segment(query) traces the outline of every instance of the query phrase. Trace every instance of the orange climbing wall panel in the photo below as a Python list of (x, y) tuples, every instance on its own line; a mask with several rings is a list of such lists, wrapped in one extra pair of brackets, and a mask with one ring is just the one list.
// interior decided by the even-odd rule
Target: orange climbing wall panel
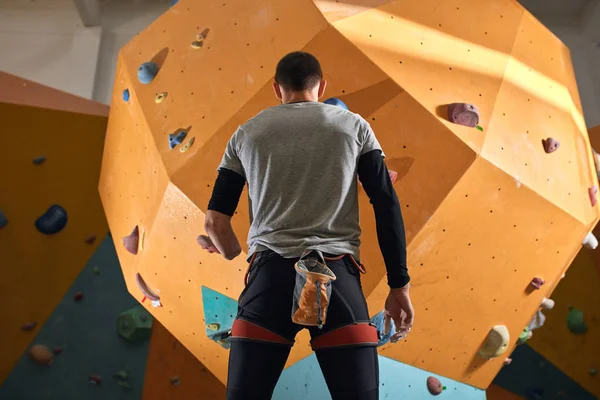
[[(106, 235), (108, 228), (96, 188), (100, 170), (102, 149), (107, 121), (108, 107), (7, 75), (0, 75), (0, 85), (5, 81), (8, 92), (2, 94), (2, 100), (14, 99), (10, 103), (0, 102), (0, 114), (2, 118), (4, 134), (0, 136), (0, 179), (2, 186), (0, 193), (0, 208), (9, 220), (8, 225), (0, 229), (0, 248), (2, 272), (0, 287), (0, 323), (3, 339), (0, 349), (0, 383), (5, 378), (27, 347), (95, 250), (98, 242)], [(34, 221), (53, 204), (61, 204), (67, 211), (69, 220), (64, 230), (52, 236), (41, 235), (34, 227)], [(30, 94), (42, 95), (47, 103), (52, 103), (53, 110), (17, 104), (28, 99)], [(57, 110), (65, 98), (65, 108), (93, 112), (101, 115), (89, 115)], [(35, 320), (38, 324), (34, 331), (22, 332), (19, 326)], [(32, 159), (45, 155), (47, 159), (43, 165), (34, 165)], [(98, 237), (96, 244), (90, 245), (83, 241), (92, 234)], [(32, 102), (39, 105), (41, 100), (33, 98)], [(16, 86), (9, 82), (20, 82)]]
[[(148, 354), (146, 371), (144, 382), (143, 400), (177, 400), (200, 399), (220, 400), (225, 398), (225, 386), (205, 367), (176, 339), (170, 334), (168, 330), (155, 319), (153, 324), (151, 341)], [(172, 383), (172, 378), (179, 378), (179, 386)]]
[[(234, 299), (242, 292), (246, 253), (230, 262), (200, 250), (194, 238), (203, 231), (204, 215), (225, 145), (236, 128), (264, 108), (278, 105), (271, 88), (275, 64), (287, 52), (302, 49), (319, 57), (329, 84), (326, 97), (338, 97), (372, 125), (387, 155), (387, 166), (400, 174), (396, 186), (405, 220), (417, 323), (405, 343), (379, 349), (382, 355), (485, 389), (502, 366), (502, 359), (482, 360), (475, 355), (492, 325), (506, 324), (515, 339), (537, 309), (543, 296), (547, 298), (581, 246), (581, 241), (598, 220), (598, 208), (591, 206), (586, 192), (596, 179), (568, 49), (515, 1), (438, 0), (353, 0), (349, 2), (265, 0), (250, 2), (241, 0), (203, 1), (182, 0), (120, 51), (100, 184), (101, 195), (129, 290), (141, 301), (142, 294), (134, 282), (136, 272), (161, 296), (162, 308), (144, 303), (169, 331), (222, 382), (226, 382), (228, 352), (206, 337), (200, 288), (203, 284)], [(387, 292), (385, 270), (376, 239), (373, 214), (366, 195), (359, 189), (362, 229), (362, 260), (368, 271), (362, 283), (372, 314), (381, 310)], [(447, 120), (447, 104), (465, 101), (479, 106), (482, 130), (456, 125)], [(135, 256), (126, 252), (120, 241), (137, 225), (144, 231), (143, 250)], [(186, 129), (195, 142), (186, 153), (169, 149), (167, 137), (178, 129)], [(243, 241), (249, 229), (247, 194), (243, 196), (232, 224)], [(138, 65), (152, 59), (161, 67), (155, 79), (145, 86), (136, 79)], [(311, 353), (306, 332), (298, 335), (288, 366)], [(540, 140), (550, 135), (562, 143), (560, 150), (546, 155)], [(527, 288), (534, 275), (547, 280), (542, 290), (531, 293)], [(201, 49), (192, 49), (190, 43), (208, 29)], [(155, 95), (167, 91), (165, 101), (156, 104)], [(120, 97), (125, 88), (132, 93), (128, 103)]]

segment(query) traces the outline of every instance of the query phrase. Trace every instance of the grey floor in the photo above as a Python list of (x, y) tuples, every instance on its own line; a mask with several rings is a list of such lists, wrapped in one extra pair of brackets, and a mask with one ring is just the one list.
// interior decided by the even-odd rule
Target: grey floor
[[(111, 237), (107, 235), (56, 309), (31, 344), (44, 344), (51, 348), (62, 346), (63, 351), (49, 367), (35, 365), (25, 353), (0, 388), (0, 400), (136, 400), (141, 399), (148, 348), (148, 342), (131, 345), (117, 335), (116, 320), (118, 314), (139, 304), (127, 292)], [(128, 370), (130, 374), (128, 381), (132, 387), (128, 389), (121, 387), (113, 375), (121, 370)], [(100, 385), (89, 384), (90, 374), (100, 375), (103, 379)], [(74, 293), (82, 291), (85, 297), (79, 302), (73, 301)], [(99, 274), (94, 273), (94, 266), (100, 270)]]

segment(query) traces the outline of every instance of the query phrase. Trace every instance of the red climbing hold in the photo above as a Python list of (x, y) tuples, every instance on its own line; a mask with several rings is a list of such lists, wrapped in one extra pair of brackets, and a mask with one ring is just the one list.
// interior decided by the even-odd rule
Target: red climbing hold
[(93, 235), (89, 236), (89, 237), (85, 239), (85, 243), (91, 245), (95, 243), (96, 239), (96, 235)]
[(139, 229), (137, 225), (135, 227), (129, 236), (124, 237), (122, 241), (126, 250), (132, 254), (137, 255), (138, 251), (139, 241)]
[(542, 142), (544, 147), (545, 152), (549, 154), (557, 150), (560, 146), (560, 142), (554, 139), (549, 137), (550, 138), (545, 139), (544, 138)]
[(23, 331), (30, 331), (34, 329), (37, 325), (37, 322), (29, 322), (29, 323), (22, 325), (20, 329)]
[(453, 103), (448, 106), (448, 110), (449, 120), (454, 123), (465, 126), (472, 127), (476, 127), (479, 123), (479, 112), (476, 106), (471, 104), (463, 103)]
[(58, 355), (62, 353), (63, 352), (63, 348), (59, 346), (54, 348), (53, 349), (52, 351), (54, 355)]
[(443, 389), (443, 387), (440, 381), (436, 378), (432, 376), (431, 376), (427, 378), (427, 387), (429, 391), (432, 395), (438, 395), (442, 393)]
[(97, 385), (101, 383), (102, 382), (102, 378), (100, 376), (96, 375), (90, 375), (89, 380), (91, 384), (93, 384)]
[(538, 290), (545, 284), (545, 280), (541, 279), (543, 278), (536, 277), (534, 278), (533, 278), (530, 284), (536, 289)]
[(81, 292), (76, 292), (74, 296), (74, 300), (77, 301), (81, 301), (83, 298), (83, 293)]
[(598, 188), (598, 186), (594, 186), (590, 188), (589, 189), (589, 195), (592, 207), (596, 206), (597, 202)]

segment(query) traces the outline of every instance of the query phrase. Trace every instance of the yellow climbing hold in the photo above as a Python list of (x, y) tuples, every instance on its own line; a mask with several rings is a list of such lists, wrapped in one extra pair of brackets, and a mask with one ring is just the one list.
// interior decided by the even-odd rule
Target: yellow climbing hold
[(195, 138), (196, 137), (191, 137), (185, 145), (180, 148), (180, 152), (183, 153), (187, 152), (192, 146), (194, 144)]
[(160, 103), (164, 101), (164, 100), (167, 96), (168, 95), (167, 92), (163, 92), (156, 95), (155, 100), (156, 103)]
[(211, 323), (206, 325), (207, 329), (208, 329), (212, 331), (218, 331), (220, 327), (220, 324), (218, 323)]
[(196, 40), (192, 42), (191, 43), (191, 47), (195, 49), (199, 49), (202, 48), (203, 42), (203, 41), (201, 38), (200, 40)]
[(145, 235), (145, 231), (142, 231), (142, 232), (139, 244), (139, 250), (141, 251), (143, 250)]

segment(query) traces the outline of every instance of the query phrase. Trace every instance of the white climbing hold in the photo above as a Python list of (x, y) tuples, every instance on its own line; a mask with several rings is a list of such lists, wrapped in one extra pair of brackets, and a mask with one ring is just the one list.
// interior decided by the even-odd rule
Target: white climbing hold
[(555, 304), (554, 300), (546, 298), (545, 298), (542, 300), (541, 307), (546, 310), (550, 310), (554, 308)]
[(510, 335), (508, 330), (505, 325), (497, 325), (492, 328), (489, 333), (483, 345), (479, 351), (478, 350), (478, 355), (484, 358), (488, 359), (500, 356), (507, 351), (510, 340)]
[(598, 240), (593, 233), (589, 232), (586, 236), (583, 242), (583, 246), (587, 249), (594, 250), (598, 247)]
[(595, 166), (596, 166), (597, 174), (600, 178), (600, 154), (598, 153), (593, 149), (592, 150), (593, 155)]

